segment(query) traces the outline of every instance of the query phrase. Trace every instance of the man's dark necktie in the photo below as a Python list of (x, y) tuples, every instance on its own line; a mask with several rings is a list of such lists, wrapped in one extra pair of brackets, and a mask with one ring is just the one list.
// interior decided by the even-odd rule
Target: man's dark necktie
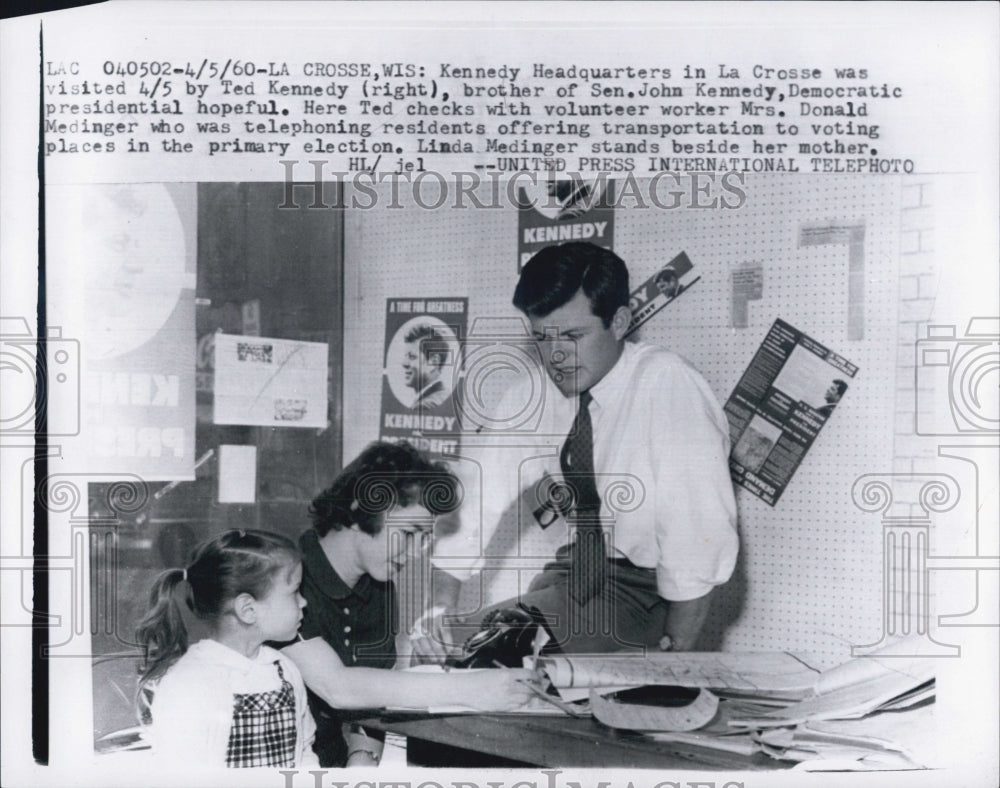
[(560, 463), (565, 481), (574, 493), (573, 521), (576, 527), (576, 536), (571, 555), (569, 593), (578, 604), (585, 604), (603, 589), (607, 566), (605, 545), (599, 516), (601, 504), (594, 473), (593, 444), (593, 431), (589, 408), (592, 397), (587, 390), (579, 395), (579, 408), (572, 427), (560, 454)]

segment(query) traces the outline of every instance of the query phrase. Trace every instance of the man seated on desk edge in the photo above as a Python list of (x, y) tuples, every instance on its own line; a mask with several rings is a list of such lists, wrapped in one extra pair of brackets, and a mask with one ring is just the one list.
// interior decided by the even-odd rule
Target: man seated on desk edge
[[(706, 380), (681, 357), (658, 346), (624, 340), (630, 324), (628, 267), (615, 253), (589, 243), (572, 242), (543, 249), (524, 265), (512, 303), (527, 317), (546, 372), (539, 425), (531, 435), (518, 435), (518, 452), (503, 444), (501, 434), (471, 436), (462, 450), (465, 461), (457, 463), (466, 493), (455, 532), (437, 538), (435, 553), (432, 608), (414, 632), (414, 651), (429, 658), (442, 658), (457, 635), (467, 638), (491, 609), (513, 607), (513, 599), (466, 616), (456, 614), (461, 583), (476, 573), (479, 545), (487, 545), (505, 511), (527, 487), (549, 477), (560, 480), (552, 497), (572, 500), (549, 507), (563, 511), (577, 535), (532, 582), (520, 603), (543, 611), (560, 649), (568, 653), (599, 653), (639, 648), (693, 650), (708, 613), (713, 589), (729, 579), (737, 557), (736, 505), (728, 468), (729, 442), (727, 421)], [(532, 380), (519, 380), (504, 394), (499, 410), (530, 399)], [(623, 480), (628, 486), (629, 506), (615, 507)], [(523, 462), (544, 455), (543, 462)]]

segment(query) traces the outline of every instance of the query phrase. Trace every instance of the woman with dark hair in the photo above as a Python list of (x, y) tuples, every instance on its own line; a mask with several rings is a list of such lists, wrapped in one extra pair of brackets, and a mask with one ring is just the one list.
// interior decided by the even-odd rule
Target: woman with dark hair
[(467, 674), (427, 675), (390, 671), (396, 661), (397, 601), (392, 577), (405, 565), (408, 556), (430, 539), (434, 516), (454, 510), (459, 501), (456, 479), (443, 463), (433, 462), (407, 443), (373, 442), (313, 501), (310, 511), (313, 524), (300, 538), (304, 570), (302, 593), (308, 603), (297, 642), (283, 649), (299, 666), (310, 691), (310, 704), (317, 723), (316, 750), (322, 766), (369, 765), (378, 761), (382, 745), (351, 725), (344, 709), (368, 709), (392, 706), (419, 708), (459, 704), (483, 710), (511, 710), (523, 704), (531, 695), (524, 683), (531, 673), (520, 670), (491, 670)]

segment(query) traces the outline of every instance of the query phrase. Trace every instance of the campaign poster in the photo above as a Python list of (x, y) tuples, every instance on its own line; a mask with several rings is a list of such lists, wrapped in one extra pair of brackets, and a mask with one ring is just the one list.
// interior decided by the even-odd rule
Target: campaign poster
[(571, 241), (587, 241), (607, 249), (613, 249), (615, 182), (603, 178), (588, 182), (578, 178), (572, 179), (541, 179), (518, 189), (519, 210), (518, 247), (518, 272), (526, 262), (544, 247)]
[(398, 441), (403, 438), (418, 448), (433, 455), (447, 455), (455, 452), (458, 446), (459, 425), (456, 384), (461, 367), (462, 345), (467, 323), (468, 298), (411, 298), (387, 298), (380, 433), (382, 440)]
[(777, 503), (808, 450), (848, 389), (858, 367), (778, 318), (773, 325), (724, 407), (729, 423), (732, 448), (729, 461), (732, 480), (772, 506)]
[(631, 334), (660, 311), (673, 302), (701, 278), (693, 274), (693, 265), (685, 252), (682, 251), (650, 277), (631, 294), (629, 301), (629, 307), (632, 313), (632, 319), (626, 336)]
[[(49, 404), (56, 404), (58, 395), (78, 385), (82, 400), (82, 417), (79, 422), (80, 446), (86, 447), (88, 473), (137, 475), (146, 481), (193, 480), (195, 456), (195, 362), (196, 202), (193, 187), (187, 184), (95, 184), (63, 186), (53, 190), (52, 201), (66, 211), (66, 218), (53, 226), (49, 247), (50, 263), (70, 273), (60, 283), (65, 295), (52, 298), (53, 306), (77, 295), (74, 311), (83, 335), (63, 335), (60, 326), (50, 344), (54, 385)], [(49, 435), (72, 434), (77, 430), (61, 430), (57, 421)]]

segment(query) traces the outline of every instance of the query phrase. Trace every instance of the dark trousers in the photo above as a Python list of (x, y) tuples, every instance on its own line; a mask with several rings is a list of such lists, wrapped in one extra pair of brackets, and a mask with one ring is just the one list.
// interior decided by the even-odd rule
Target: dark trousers
[(512, 607), (519, 602), (526, 606), (534, 606), (543, 613), (558, 645), (564, 653), (599, 653), (648, 649), (658, 650), (658, 643), (664, 632), (668, 602), (657, 594), (655, 570), (637, 567), (626, 559), (609, 559), (607, 577), (603, 592), (583, 605), (576, 603), (569, 594), (569, 546), (562, 546), (555, 557), (531, 583), (527, 592), (514, 599), (506, 600), (463, 618), (451, 627), (456, 640), (460, 644), (477, 631), (484, 617), (493, 610)]

